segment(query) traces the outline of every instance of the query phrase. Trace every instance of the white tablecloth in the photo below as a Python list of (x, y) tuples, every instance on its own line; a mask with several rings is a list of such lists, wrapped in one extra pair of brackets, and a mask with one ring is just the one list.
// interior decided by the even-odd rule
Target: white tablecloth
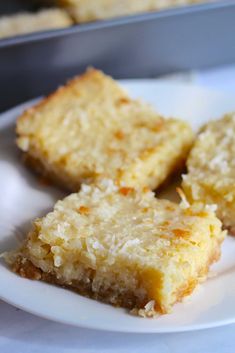
[(0, 353), (70, 353), (74, 352), (81, 353), (159, 353), (234, 353), (235, 349), (234, 332), (235, 334), (235, 324), (221, 328), (200, 331), (188, 333), (172, 334), (120, 334), (81, 329), (55, 323), (28, 314), (0, 301)]
[[(219, 328), (194, 332), (175, 334), (122, 334), (102, 332), (76, 328), (48, 321), (29, 314), (0, 301), (0, 353), (68, 353), (72, 352), (81, 353), (106, 353), (122, 353), (126, 352), (131, 353), (154, 353), (158, 352), (163, 353), (235, 353), (235, 325), (231, 325)], [(195, 72), (188, 74), (175, 75), (167, 78), (172, 80), (185, 81), (198, 85), (218, 90), (222, 90), (235, 93), (235, 66), (214, 70), (210, 70), (202, 72)]]

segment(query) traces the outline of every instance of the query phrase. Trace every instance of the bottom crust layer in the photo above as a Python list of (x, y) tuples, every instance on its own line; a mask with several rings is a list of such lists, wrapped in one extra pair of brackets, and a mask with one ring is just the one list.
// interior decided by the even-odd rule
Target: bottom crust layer
[[(12, 270), (16, 273), (25, 278), (36, 280), (41, 280), (48, 283), (72, 290), (84, 296), (119, 307), (122, 307), (131, 310), (131, 313), (146, 317), (152, 317), (161, 314), (165, 314), (169, 312), (156, 303), (152, 307), (147, 304), (153, 300), (146, 297), (141, 299), (136, 296), (135, 293), (127, 291), (121, 295), (113, 291), (112, 287), (108, 290), (96, 292), (92, 291), (92, 269), (89, 274), (89, 281), (78, 281), (74, 280), (68, 283), (62, 279), (58, 279), (54, 273), (45, 273), (40, 269), (33, 265), (33, 263), (22, 255), (18, 255), (12, 265)], [(220, 249), (220, 243), (213, 253), (208, 262), (204, 267), (199, 270), (197, 278), (190, 278), (182, 287), (177, 289), (177, 298), (174, 304), (182, 301), (184, 297), (190, 295), (198, 284), (206, 280), (210, 265), (217, 261), (220, 257), (221, 252)]]

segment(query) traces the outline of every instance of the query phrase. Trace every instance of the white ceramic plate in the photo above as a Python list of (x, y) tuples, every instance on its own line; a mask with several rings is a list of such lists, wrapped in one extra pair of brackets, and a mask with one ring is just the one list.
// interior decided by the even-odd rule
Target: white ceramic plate
[[(156, 319), (146, 319), (133, 316), (123, 309), (119, 309), (86, 298), (67, 290), (51, 285), (21, 278), (10, 271), (5, 265), (2, 258), (0, 262), (0, 298), (24, 310), (49, 319), (82, 327), (123, 332), (178, 332), (213, 327), (235, 322), (235, 239), (228, 237), (224, 243), (221, 260), (212, 269), (218, 274), (199, 287), (190, 298), (175, 306), (172, 313)], [(1, 187), (0, 208), (0, 246), (1, 252), (10, 249), (18, 244), (29, 228), (31, 220), (47, 212), (58, 198), (62, 197), (63, 193), (55, 188), (41, 185), (38, 179), (21, 163), (20, 154), (17, 150), (14, 143), (14, 125), (16, 117), (24, 108), (33, 102), (16, 107), (0, 116), (0, 183)], [(162, 113), (169, 115), (183, 118), (191, 122), (194, 128), (198, 128), (201, 124), (226, 112), (235, 110), (235, 97), (184, 85), (163, 83), (147, 80), (141, 81), (137, 80), (121, 82), (133, 96), (141, 97), (155, 106)]]

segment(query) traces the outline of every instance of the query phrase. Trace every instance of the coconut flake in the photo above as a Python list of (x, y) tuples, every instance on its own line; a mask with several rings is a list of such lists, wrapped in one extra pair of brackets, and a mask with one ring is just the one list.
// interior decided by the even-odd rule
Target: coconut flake
[(186, 197), (183, 191), (181, 190), (183, 189), (177, 188), (176, 189), (176, 190), (178, 193), (181, 199), (180, 207), (184, 209), (186, 209), (190, 207), (190, 206), (189, 202), (188, 202)]
[(149, 311), (153, 311), (155, 306), (155, 300), (152, 300), (148, 302), (145, 306), (146, 307), (144, 307), (147, 312)]
[(205, 207), (205, 210), (211, 212), (216, 212), (218, 207), (216, 204), (214, 204), (208, 205), (208, 203)]

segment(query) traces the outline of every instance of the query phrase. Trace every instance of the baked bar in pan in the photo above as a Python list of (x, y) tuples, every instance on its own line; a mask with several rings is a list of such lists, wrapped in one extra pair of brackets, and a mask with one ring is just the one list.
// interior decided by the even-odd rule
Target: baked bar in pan
[(62, 28), (70, 26), (73, 22), (70, 16), (63, 9), (55, 8), (50, 9), (45, 9), (40, 11), (36, 13), (28, 13), (26, 12), (8, 16), (4, 16), (0, 17), (0, 39), (3, 38), (8, 37), (35, 32), (48, 30)]
[(122, 16), (154, 11), (176, 6), (179, 6), (205, 2), (205, 0), (57, 0), (56, 3), (60, 6), (62, 6), (66, 8), (77, 22), (79, 23), (112, 18)]

